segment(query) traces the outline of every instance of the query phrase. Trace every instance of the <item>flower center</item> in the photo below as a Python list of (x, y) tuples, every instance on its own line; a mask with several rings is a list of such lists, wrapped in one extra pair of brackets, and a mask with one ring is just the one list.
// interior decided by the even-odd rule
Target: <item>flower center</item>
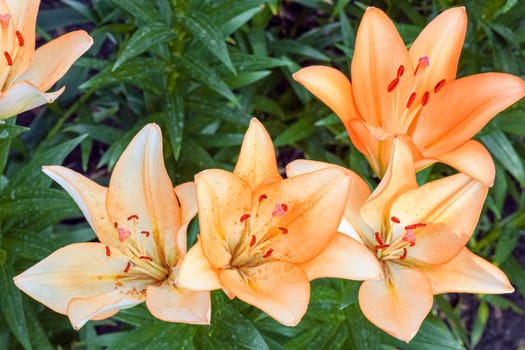
[(395, 225), (401, 225), (401, 221), (397, 217), (393, 216), (389, 220), (393, 223), (390, 226), (390, 231), (385, 235), (383, 235), (379, 232), (375, 232), (375, 241), (376, 239), (375, 251), (377, 258), (383, 261), (396, 260), (405, 260), (408, 254), (408, 249), (416, 244), (416, 239), (414, 232), (419, 228), (426, 226), (426, 223), (417, 223), (404, 226), (404, 230), (405, 232), (403, 236), (394, 241), (392, 232)]

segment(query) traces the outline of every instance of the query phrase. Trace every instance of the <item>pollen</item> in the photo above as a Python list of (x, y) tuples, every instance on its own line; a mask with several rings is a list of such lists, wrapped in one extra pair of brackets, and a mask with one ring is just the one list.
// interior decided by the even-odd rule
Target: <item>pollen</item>
[(254, 235), (252, 235), (249, 246), (252, 247), (255, 245), (256, 241), (256, 236)]
[(397, 78), (393, 79), (388, 85), (387, 88), (387, 92), (391, 92), (392, 91), (396, 88), (399, 82), (399, 78)]
[(288, 233), (288, 229), (284, 227), (278, 227), (278, 228), (281, 232), (282, 234), (286, 234)]
[(263, 258), (267, 258), (271, 256), (273, 252), (273, 249), (271, 248), (269, 249), (268, 249), (266, 253), (263, 256)]
[(423, 106), (427, 104), (429, 100), (430, 95), (428, 91), (425, 91), (422, 98), (421, 103)]
[(111, 254), (111, 251), (109, 246), (105, 246), (105, 253), (108, 258)]
[(129, 221), (133, 219), (134, 219), (138, 220), (139, 218), (139, 216), (135, 214), (131, 215), (126, 219)]
[(240, 217), (240, 221), (241, 223), (249, 219), (250, 218), (250, 214), (246, 214), (248, 213), (244, 214)]
[(16, 33), (15, 33), (18, 40), (19, 46), (22, 47), (23, 47), (25, 42), (23, 37), (20, 31), (17, 30)]
[(147, 237), (149, 237), (150, 233), (149, 231), (142, 231), (140, 232), (143, 236), (144, 235)]
[(404, 71), (405, 70), (403, 65), (400, 65), (398, 68), (397, 73), (397, 77), (399, 78), (403, 75)]
[(13, 61), (11, 55), (6, 51), (4, 51), (4, 56), (6, 60), (7, 64), (7, 65), (11, 66), (13, 65)]
[(410, 108), (413, 103), (414, 102), (416, 97), (416, 93), (414, 92), (412, 92), (408, 99), (406, 104), (406, 108)]
[(259, 197), (258, 202), (259, 200), (259, 204), (260, 203), (264, 200), (268, 198), (269, 197), (265, 194), (261, 194)]
[(126, 266), (123, 271), (126, 273), (128, 273), (131, 267), (131, 262), (128, 261), (126, 265)]
[(399, 218), (395, 217), (397, 216), (392, 216), (390, 219), (391, 221), (397, 224), (401, 223), (400, 222)]
[(441, 80), (435, 85), (434, 89), (434, 93), (436, 93), (440, 90), (442, 89), (445, 84), (446, 80), (444, 79)]

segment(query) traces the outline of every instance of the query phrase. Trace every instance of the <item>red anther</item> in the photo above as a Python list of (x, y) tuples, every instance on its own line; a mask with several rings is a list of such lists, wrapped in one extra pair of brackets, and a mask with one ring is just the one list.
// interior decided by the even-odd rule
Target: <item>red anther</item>
[(423, 106), (427, 104), (429, 100), (429, 95), (430, 95), (428, 91), (425, 91), (423, 95), (421, 103)]
[(245, 221), (250, 218), (250, 214), (244, 214), (240, 217), (240, 221), (241, 223)]
[(392, 91), (396, 88), (399, 82), (399, 78), (397, 78), (393, 79), (388, 85), (387, 88), (387, 92), (391, 92)]
[(131, 268), (131, 263), (128, 261), (126, 266), (124, 270), (125, 273), (129, 272), (130, 266)]
[(147, 237), (149, 237), (150, 233), (149, 231), (142, 231), (140, 232), (143, 236), (144, 235)]
[(409, 230), (418, 228), (423, 227), (427, 226), (426, 225), (425, 223), (415, 223), (417, 224), (413, 224), (405, 226), (405, 230)]
[(17, 30), (16, 33), (15, 33), (18, 40), (19, 46), (22, 47), (23, 47), (25, 42), (23, 37), (20, 31)]
[(108, 258), (111, 254), (111, 251), (109, 246), (105, 246), (105, 253)]
[(261, 194), (259, 197), (258, 202), (259, 200), (259, 204), (260, 203), (264, 200), (268, 198), (269, 197), (265, 194)]
[(416, 93), (414, 92), (412, 92), (411, 95), (410, 95), (406, 105), (406, 108), (410, 108), (414, 101), (416, 97)]
[(400, 222), (400, 221), (396, 216), (392, 216), (390, 219), (391, 221), (397, 224), (401, 223)]
[(273, 252), (273, 250), (271, 247), (263, 256), (263, 258), (267, 258), (271, 256)]
[(382, 240), (379, 232), (375, 232), (375, 238), (377, 242), (379, 245), (383, 245), (383, 241)]
[(284, 227), (278, 227), (278, 228), (281, 232), (282, 234), (286, 234), (288, 233), (288, 229)]
[(402, 65), (401, 64), (398, 68), (397, 73), (397, 77), (399, 78), (403, 75), (404, 71), (404, 66)]
[(139, 258), (144, 260), (153, 261), (153, 259), (151, 257), (147, 256), (140, 256)]
[(282, 203), (281, 205), (282, 209), (286, 212), (288, 210), (288, 206), (286, 204)]
[(280, 204), (276, 204), (274, 209), (272, 212), (272, 216), (276, 217), (277, 216), (284, 216), (286, 213), (288, 209), (287, 205), (283, 203), (278, 203)]
[(403, 254), (398, 258), (402, 260), (406, 258), (407, 256), (407, 249), (405, 248), (403, 248)]
[(434, 89), (434, 93), (436, 93), (440, 90), (442, 89), (445, 84), (446, 80), (444, 79), (441, 80), (435, 85)]
[(118, 223), (116, 222), (114, 222), (114, 228), (118, 228)]
[(251, 240), (249, 246), (252, 247), (255, 245), (256, 241), (256, 236), (254, 235), (252, 235)]
[(138, 215), (134, 214), (132, 215), (131, 215), (126, 219), (129, 221), (133, 219), (139, 220), (137, 219), (139, 219)]
[(11, 66), (12, 66), (13, 62), (12, 58), (8, 52), (4, 51), (4, 55), (8, 65)]
[(122, 228), (118, 228), (119, 240), (121, 242), (125, 241), (127, 238), (131, 236), (131, 232), (127, 230)]

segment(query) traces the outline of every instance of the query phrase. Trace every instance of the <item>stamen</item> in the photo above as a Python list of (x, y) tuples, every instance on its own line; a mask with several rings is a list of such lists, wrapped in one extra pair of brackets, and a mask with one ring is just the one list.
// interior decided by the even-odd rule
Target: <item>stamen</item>
[(404, 71), (405, 70), (403, 65), (400, 65), (398, 68), (397, 73), (397, 77), (399, 78), (403, 75)]
[(263, 258), (267, 258), (271, 256), (273, 252), (273, 250), (271, 247), (263, 256)]
[(139, 258), (144, 260), (153, 261), (153, 259), (151, 257), (147, 256), (140, 256)]
[(23, 47), (25, 42), (23, 37), (20, 31), (17, 30), (16, 33), (15, 33), (18, 40), (19, 46), (22, 47)]
[(131, 236), (131, 232), (127, 230), (122, 228), (118, 228), (119, 240), (121, 242), (125, 241), (127, 238)]
[(425, 223), (415, 223), (417, 224), (413, 224), (405, 226), (405, 230), (409, 230), (418, 228), (423, 227), (427, 226), (426, 225)]
[(249, 246), (252, 247), (255, 245), (256, 241), (256, 236), (254, 235), (252, 235), (251, 240)]
[(105, 246), (105, 253), (108, 258), (111, 254), (111, 251), (109, 246)]
[(250, 218), (250, 214), (243, 214), (240, 219), (240, 221), (241, 223), (245, 221)]
[(12, 58), (8, 52), (4, 51), (4, 55), (8, 65), (11, 66), (13, 65), (13, 62)]
[(0, 24), (2, 28), (2, 29), (6, 29), (8, 27), (11, 17), (11, 15), (9, 14), (1, 14), (0, 17)]
[(288, 229), (284, 227), (278, 227), (278, 228), (281, 232), (282, 234), (286, 234), (288, 233)]
[(388, 248), (390, 245), (388, 244), (384, 244), (379, 232), (375, 232), (375, 238), (378, 244), (375, 247), (376, 250)]
[(399, 82), (399, 78), (396, 78), (390, 82), (387, 87), (387, 92), (390, 92), (394, 90), (397, 86)]
[(259, 204), (260, 203), (264, 200), (268, 198), (269, 197), (265, 194), (261, 194), (259, 197), (258, 202), (259, 200)]
[(411, 95), (410, 95), (406, 105), (406, 108), (410, 108), (414, 101), (416, 97), (416, 93), (414, 92), (412, 92)]
[(272, 212), (272, 216), (276, 217), (277, 216), (284, 216), (286, 213), (288, 209), (287, 205), (283, 203), (278, 203), (280, 204), (276, 204), (274, 209)]
[(398, 258), (402, 260), (406, 258), (407, 256), (407, 248), (403, 248), (403, 254)]
[(423, 95), (421, 103), (423, 106), (427, 104), (429, 100), (429, 95), (430, 95), (428, 91), (425, 91)]
[(124, 270), (125, 273), (128, 273), (130, 269), (131, 265), (131, 262), (128, 261), (126, 266)]
[(375, 232), (375, 238), (377, 242), (379, 245), (383, 245), (383, 242), (380, 236), (380, 233), (379, 232)]
[(114, 228), (118, 228), (118, 222), (114, 222)]
[(395, 216), (393, 216), (389, 219), (393, 222), (399, 224), (400, 222), (400, 220)]
[(129, 221), (133, 219), (139, 220), (137, 219), (139, 219), (138, 215), (134, 214), (130, 216), (126, 219)]
[(445, 84), (446, 80), (444, 79), (441, 80), (435, 85), (434, 89), (434, 93), (436, 93), (440, 90), (442, 89)]
[(142, 232), (139, 232), (147, 237), (149, 237), (150, 233), (149, 231), (140, 231)]

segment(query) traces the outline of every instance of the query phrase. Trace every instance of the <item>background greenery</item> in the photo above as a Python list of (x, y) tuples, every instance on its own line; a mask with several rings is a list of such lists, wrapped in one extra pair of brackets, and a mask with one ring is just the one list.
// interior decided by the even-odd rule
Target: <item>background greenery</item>
[[(12, 283), (12, 277), (66, 244), (92, 240), (95, 236), (68, 195), (39, 171), (42, 164), (63, 164), (107, 185), (110, 170), (133, 135), (148, 121), (160, 124), (164, 133), (166, 163), (174, 184), (190, 180), (196, 172), (206, 168), (232, 168), (251, 115), (261, 119), (273, 137), (281, 166), (300, 156), (349, 166), (373, 184), (377, 183), (362, 156), (352, 147), (341, 123), (327, 108), (291, 79), (291, 74), (303, 66), (316, 63), (334, 66), (348, 72), (357, 27), (365, 7), (372, 5), (384, 9), (396, 22), (405, 42), (410, 43), (425, 24), (439, 12), (451, 6), (465, 5), (469, 16), (469, 30), (461, 60), (459, 76), (494, 70), (525, 76), (525, 3), (518, 0), (421, 1), (219, 0), (43, 0), (38, 20), (38, 32), (44, 41), (64, 31), (82, 27), (90, 32), (96, 43), (59, 84), (67, 84), (66, 93), (54, 104), (25, 114), (0, 126), (0, 345), (2, 349), (54, 349), (136, 349), (438, 349), (511, 349), (525, 346), (522, 310), (525, 305), (525, 243), (523, 232), (525, 225), (525, 140), (525, 101), (518, 103), (495, 119), (478, 136), (496, 158), (497, 177), (475, 236), (469, 241), (469, 248), (499, 265), (509, 276), (517, 291), (510, 296), (437, 295), (435, 307), (410, 345), (399, 342), (368, 323), (356, 303), (357, 282), (327, 279), (314, 281), (310, 309), (297, 328), (284, 327), (256, 309), (236, 300), (230, 301), (219, 291), (213, 292), (212, 326), (193, 326), (162, 322), (153, 318), (143, 306), (122, 311), (111, 319), (89, 323), (76, 333), (66, 319), (22, 294)], [(447, 167), (437, 165), (419, 176), (428, 179), (452, 172)], [(194, 223), (191, 232), (193, 239), (198, 229)]]

